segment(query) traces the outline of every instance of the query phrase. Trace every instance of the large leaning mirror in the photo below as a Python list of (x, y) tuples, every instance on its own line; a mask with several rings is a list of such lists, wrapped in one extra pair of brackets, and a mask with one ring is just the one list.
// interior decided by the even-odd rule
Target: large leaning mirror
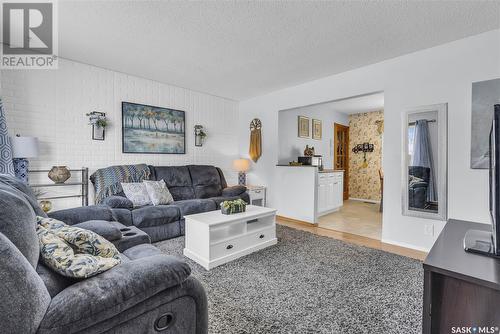
[(402, 211), (403, 215), (440, 220), (447, 220), (447, 104), (439, 104), (415, 108), (403, 114), (403, 130), (402, 197)]

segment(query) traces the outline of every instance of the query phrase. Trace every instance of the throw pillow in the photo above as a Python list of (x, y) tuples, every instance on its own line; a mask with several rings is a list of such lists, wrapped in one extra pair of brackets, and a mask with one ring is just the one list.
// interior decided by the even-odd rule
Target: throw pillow
[(136, 183), (121, 183), (122, 188), (125, 195), (128, 199), (132, 201), (134, 207), (148, 205), (152, 204), (144, 183), (140, 182)]
[(41, 256), (44, 263), (55, 271), (64, 276), (75, 278), (87, 278), (103, 272), (121, 263), (120, 254), (114, 245), (102, 237), (91, 231), (67, 225), (57, 220), (49, 218), (37, 217), (37, 233), (39, 240)]
[(156, 181), (146, 181), (145, 179), (144, 183), (148, 194), (151, 201), (153, 205), (157, 205), (168, 204), (174, 201), (173, 197), (165, 184), (164, 180)]

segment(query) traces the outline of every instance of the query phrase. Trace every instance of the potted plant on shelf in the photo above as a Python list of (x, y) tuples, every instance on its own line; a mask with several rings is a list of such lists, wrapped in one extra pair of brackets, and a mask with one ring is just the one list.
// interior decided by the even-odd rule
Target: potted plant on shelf
[(92, 125), (92, 139), (95, 140), (104, 140), (105, 134), (105, 129), (108, 125), (108, 121), (107, 121), (105, 113), (94, 111), (85, 115), (89, 117), (89, 124)]
[(195, 146), (202, 146), (203, 144), (203, 142), (207, 135), (205, 131), (204, 130), (202, 125), (196, 125), (194, 126), (195, 134)]

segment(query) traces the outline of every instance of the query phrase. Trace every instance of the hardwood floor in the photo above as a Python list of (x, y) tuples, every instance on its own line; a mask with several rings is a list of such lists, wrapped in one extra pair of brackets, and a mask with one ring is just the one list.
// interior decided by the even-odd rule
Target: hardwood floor
[(428, 253), (420, 251), (411, 249), (390, 244), (384, 243), (379, 240), (344, 232), (337, 231), (321, 227), (303, 222), (282, 217), (277, 217), (277, 222), (278, 224), (306, 231), (319, 235), (324, 236), (367, 247), (377, 249), (423, 261)]
[(360, 201), (346, 200), (340, 210), (320, 217), (318, 221), (318, 227), (330, 229), (337, 231), (358, 235), (373, 239), (381, 240), (382, 228), (382, 214), (379, 210), (379, 204), (369, 203)]

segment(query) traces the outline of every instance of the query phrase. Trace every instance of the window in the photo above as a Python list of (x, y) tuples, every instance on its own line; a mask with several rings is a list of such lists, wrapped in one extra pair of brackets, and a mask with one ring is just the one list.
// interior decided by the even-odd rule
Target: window
[(413, 124), (408, 126), (408, 156), (410, 163), (412, 160), (414, 147), (415, 129), (415, 124)]

